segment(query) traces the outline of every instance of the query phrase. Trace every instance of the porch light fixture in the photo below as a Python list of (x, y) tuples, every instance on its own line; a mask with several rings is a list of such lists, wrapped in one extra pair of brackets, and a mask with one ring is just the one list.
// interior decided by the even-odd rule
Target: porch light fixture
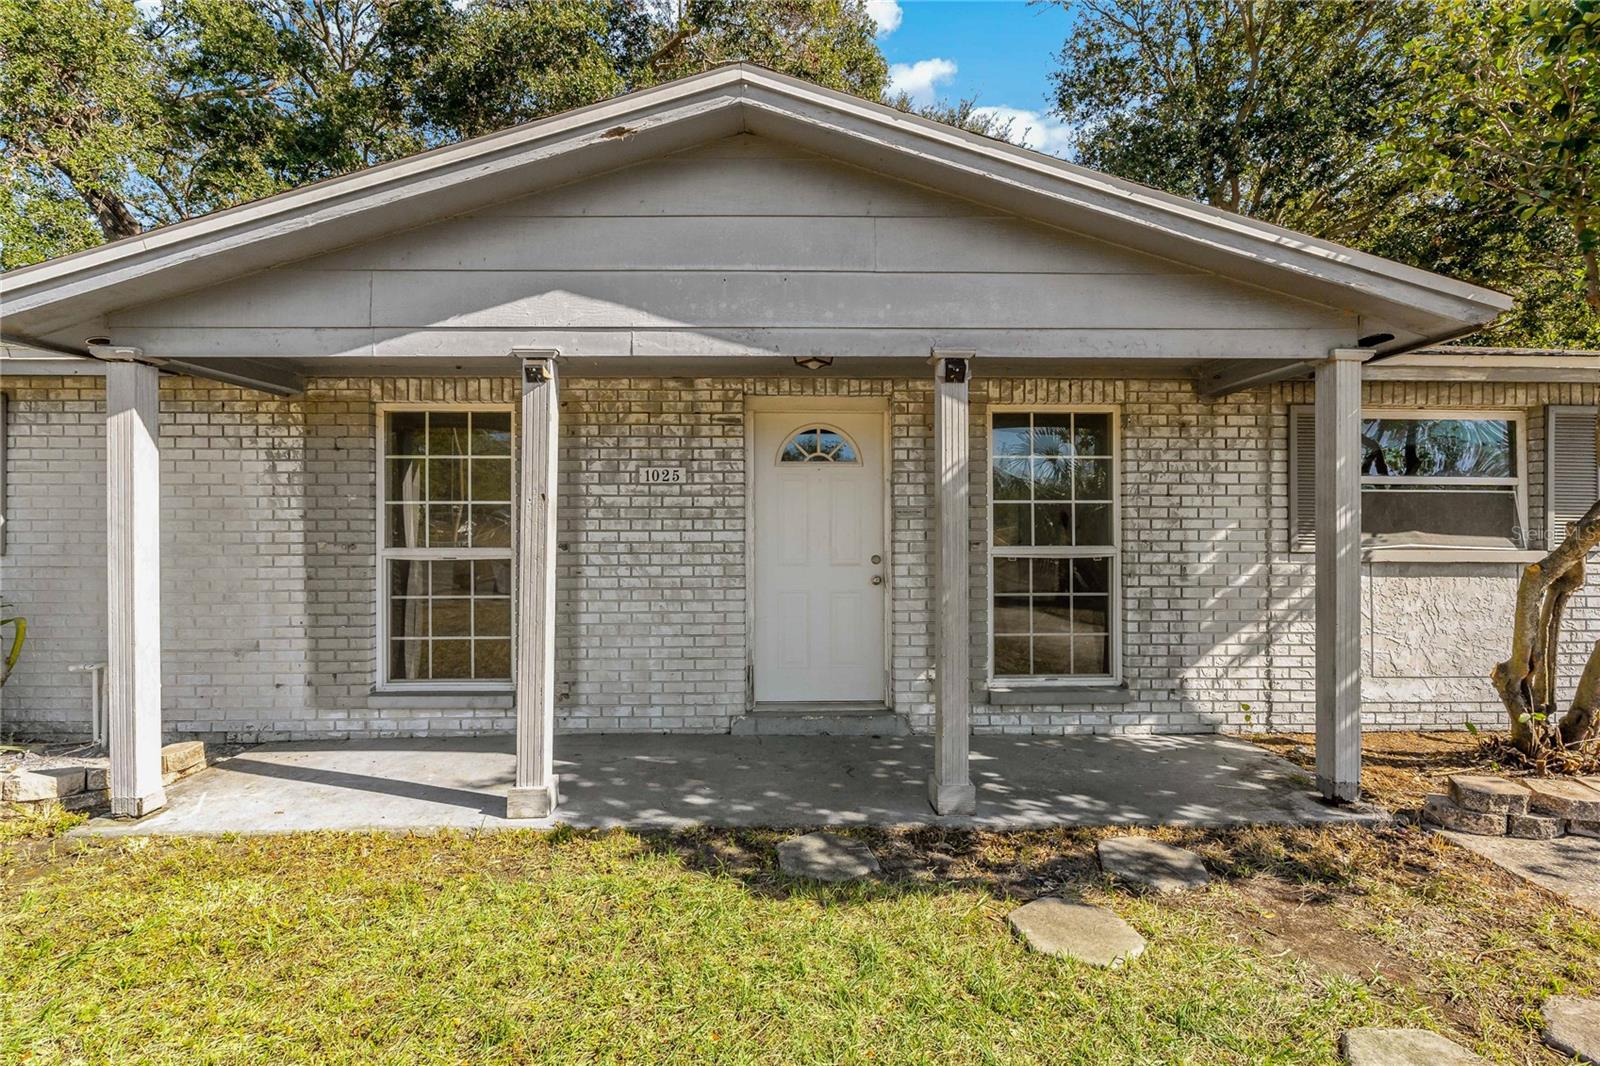
[(834, 361), (832, 357), (811, 356), (807, 357), (794, 357), (793, 361), (797, 367), (814, 371), (830, 367)]

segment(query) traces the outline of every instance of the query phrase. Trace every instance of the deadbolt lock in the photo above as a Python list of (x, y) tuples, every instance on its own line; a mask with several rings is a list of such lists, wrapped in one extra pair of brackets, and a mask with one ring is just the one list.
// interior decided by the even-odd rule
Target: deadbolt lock
[(881, 555), (875, 554), (871, 556), (871, 562), (874, 566), (881, 563)]

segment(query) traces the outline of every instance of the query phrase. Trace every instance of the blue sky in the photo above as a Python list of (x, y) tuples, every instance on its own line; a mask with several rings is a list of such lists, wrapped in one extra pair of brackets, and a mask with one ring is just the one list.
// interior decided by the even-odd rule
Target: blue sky
[(1030, 147), (1060, 155), (1068, 151), (1067, 130), (1048, 111), (1049, 72), (1071, 26), (1072, 14), (1054, 5), (1033, 5), (1021, 0), (868, 0), (867, 7), (879, 24), (878, 42), (891, 66), (891, 92), (908, 91), (918, 104), (975, 97), (979, 106), (1014, 120), (1014, 129)]

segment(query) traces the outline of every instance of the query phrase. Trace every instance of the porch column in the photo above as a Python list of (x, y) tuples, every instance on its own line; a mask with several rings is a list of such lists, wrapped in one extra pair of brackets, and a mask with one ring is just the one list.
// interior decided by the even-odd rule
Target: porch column
[(934, 424), (933, 429), (935, 532), (934, 536), (935, 640), (935, 747), (933, 772), (929, 781), (929, 799), (938, 814), (972, 813), (975, 809), (975, 792), (969, 772), (971, 613), (969, 538), (970, 453), (968, 369), (973, 352), (934, 351)]
[(112, 814), (121, 817), (141, 817), (165, 806), (160, 760), (161, 734), (161, 656), (158, 396), (158, 370), (129, 360), (106, 364), (108, 645), (107, 696)]
[(556, 352), (527, 353), (523, 361), (520, 452), (519, 519), (517, 528), (515, 626), (516, 642), (515, 679), (517, 720), (515, 784), (508, 794), (507, 818), (539, 818), (552, 814), (559, 801), (553, 758), (554, 706), (554, 629), (558, 426)]
[(1334, 349), (1315, 371), (1316, 687), (1316, 774), (1319, 788), (1328, 800), (1355, 801), (1360, 792), (1361, 740), (1360, 477), (1361, 369), (1374, 352), (1367, 349)]

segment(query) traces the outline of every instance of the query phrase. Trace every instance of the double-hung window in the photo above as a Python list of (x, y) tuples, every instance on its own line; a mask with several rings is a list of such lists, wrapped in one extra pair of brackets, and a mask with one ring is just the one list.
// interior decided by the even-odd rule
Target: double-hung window
[[(1363, 543), (1370, 547), (1529, 549), (1522, 413), (1509, 411), (1454, 412), (1417, 409), (1363, 411), (1360, 432), (1361, 528)], [(1309, 548), (1314, 541), (1315, 453), (1314, 409), (1307, 407), (1292, 412), (1295, 481), (1293, 525), (1297, 548)]]
[(991, 676), (996, 682), (1115, 681), (1119, 673), (1118, 618), (1119, 529), (1116, 413), (1110, 409), (1020, 410), (1003, 408), (992, 411), (990, 429), (991, 518), (989, 527)]
[(511, 679), (513, 501), (511, 414), (505, 409), (388, 410), (382, 413), (380, 481), (380, 678), (388, 685), (505, 686)]

